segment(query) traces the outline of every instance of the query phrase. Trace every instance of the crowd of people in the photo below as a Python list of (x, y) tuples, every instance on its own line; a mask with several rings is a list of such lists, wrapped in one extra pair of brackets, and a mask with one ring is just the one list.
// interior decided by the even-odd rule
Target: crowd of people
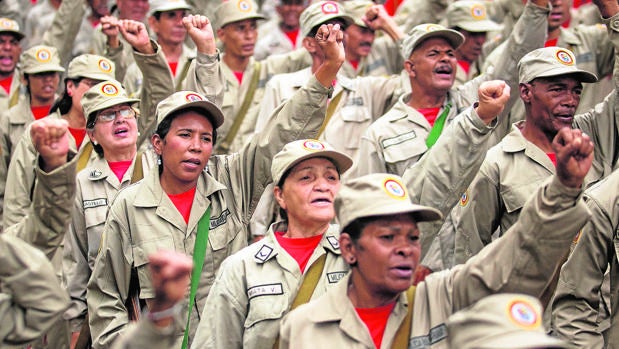
[(157, 348), (489, 348), (614, 348), (619, 346), (619, 272), (617, 191), (619, 152), (619, 2), (610, 0), (573, 4), (570, 0), (411, 0), (377, 3), (370, 0), (224, 0), (34, 0), (1, 0), (0, 9), (0, 348), (54, 349)]

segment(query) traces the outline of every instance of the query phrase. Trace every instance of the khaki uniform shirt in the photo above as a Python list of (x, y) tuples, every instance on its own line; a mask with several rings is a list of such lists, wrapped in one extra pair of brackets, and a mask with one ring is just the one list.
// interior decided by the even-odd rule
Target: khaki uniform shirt
[(112, 349), (167, 349), (174, 348), (176, 337), (176, 332), (182, 329), (184, 324), (182, 319), (177, 316), (171, 325), (165, 328), (159, 328), (144, 316), (137, 322), (128, 326), (126, 334), (113, 343)]
[[(371, 173), (387, 172), (402, 175), (404, 170), (416, 162), (427, 150), (426, 139), (431, 129), (430, 124), (422, 114), (407, 105), (411, 95), (407, 94), (400, 98), (395, 106), (367, 129), (360, 142), (359, 156), (355, 159), (355, 163), (348, 176), (355, 177)], [(494, 79), (501, 79), (506, 81), (513, 91), (517, 91), (518, 81), (517, 63), (527, 52), (542, 46), (544, 38), (543, 34), (548, 10), (534, 5), (530, 4), (525, 7), (523, 15), (516, 25), (512, 34), (507, 40), (509, 51), (504, 51), (500, 61), (501, 65), (479, 77), (450, 91), (438, 115), (444, 111), (447, 105), (452, 105), (446, 120), (445, 126), (449, 126), (455, 116), (477, 100), (478, 89), (482, 82)], [(508, 132), (510, 121), (507, 115), (511, 105), (516, 101), (517, 95), (513, 93), (493, 135), (496, 143)]]
[[(29, 98), (23, 98), (14, 106), (0, 115), (0, 147), (2, 150), (2, 161), (8, 166), (14, 150), (17, 144), (21, 138), (27, 127), (31, 123), (35, 120), (34, 116), (32, 113)], [(0, 182), (6, 180), (6, 176), (5, 178), (0, 178)]]
[(91, 52), (95, 54), (109, 58), (115, 65), (115, 70), (116, 80), (120, 81), (124, 81), (124, 77), (127, 69), (134, 61), (133, 56), (133, 47), (119, 34), (120, 47), (112, 49), (107, 44), (107, 36), (101, 32), (101, 24), (96, 26), (96, 27), (92, 36), (91, 47)]
[[(79, 332), (82, 322), (87, 310), (86, 295), (86, 287), (98, 253), (102, 234), (109, 207), (120, 190), (129, 186), (133, 179), (136, 156), (120, 182), (103, 157), (97, 157), (89, 166), (78, 173), (76, 181), (76, 195), (73, 205), (72, 221), (67, 233), (63, 253), (63, 276), (67, 290), (71, 297), (71, 306), (64, 315), (65, 319), (72, 320), (72, 332)], [(148, 152), (141, 155), (142, 168), (143, 174), (147, 175), (151, 168), (155, 167), (156, 157), (154, 153)]]
[[(447, 332), (445, 323), (451, 314), (472, 304), (484, 297), (499, 292), (519, 292), (538, 296), (546, 286), (547, 279), (568, 249), (576, 231), (585, 224), (590, 214), (585, 205), (579, 198), (581, 190), (565, 187), (554, 176), (534, 196), (523, 211), (520, 222), (513, 227), (511, 232), (464, 265), (456, 266), (453, 270), (432, 274), (416, 287), (409, 348), (447, 348)], [(301, 306), (287, 315), (282, 322), (280, 348), (374, 348), (373, 342), (365, 324), (359, 320), (355, 310), (347, 295), (348, 276), (318, 300)], [(399, 297), (386, 325), (381, 348), (389, 348), (397, 330), (406, 314), (408, 303), (404, 292)], [(540, 227), (533, 232), (530, 228), (531, 224)], [(545, 236), (541, 242), (539, 236)]]
[(95, 52), (91, 50), (91, 43), (94, 34), (94, 30), (86, 18), (86, 10), (84, 2), (80, 0), (63, 0), (50, 26), (43, 36), (43, 44), (56, 47), (60, 56), (62, 65), (66, 68), (70, 60), (80, 54)]
[[(556, 335), (578, 347), (595, 349), (616, 348), (619, 344), (619, 336), (617, 316), (618, 306), (617, 298), (619, 274), (619, 243), (617, 233), (619, 229), (619, 205), (617, 191), (619, 184), (619, 171), (614, 171), (610, 176), (593, 187), (589, 188), (585, 194), (587, 204), (592, 213), (592, 217), (579, 234), (575, 248), (562, 269), (552, 305), (552, 329)], [(611, 297), (611, 328), (603, 334), (598, 327), (599, 319), (600, 290), (610, 263)]]
[[(87, 297), (91, 331), (95, 349), (109, 347), (128, 323), (127, 312), (124, 303), (128, 295), (131, 270), (135, 269), (139, 278), (140, 298), (145, 299), (154, 298), (154, 293), (148, 274), (148, 255), (162, 248), (172, 249), (192, 256), (197, 232), (197, 223), (207, 209), (211, 207), (210, 226), (207, 251), (195, 303), (191, 305), (191, 315), (190, 340), (194, 336), (208, 293), (223, 260), (247, 245), (249, 219), (265, 187), (271, 179), (270, 172), (272, 158), (284, 145), (293, 140), (311, 137), (322, 124), (327, 96), (331, 91), (323, 86), (314, 78), (279, 110), (279, 114), (260, 136), (253, 139), (241, 152), (226, 156), (213, 156), (209, 159), (208, 168), (199, 178), (188, 225), (160, 186), (158, 171), (153, 171), (141, 182), (122, 191), (111, 206), (104, 230), (101, 248), (88, 287)], [(186, 315), (188, 296), (182, 313)], [(182, 330), (177, 338), (182, 341)]]
[[(7, 94), (4, 88), (0, 88), (0, 110), (7, 110), (11, 107), (15, 106), (21, 98), (26, 98), (25, 91), (25, 87), (21, 83), (21, 77), (22, 73), (17, 66), (14, 72), (11, 85), (9, 89), (9, 94)], [(21, 89), (24, 88), (24, 90)]]
[(254, 58), (257, 60), (263, 60), (272, 55), (288, 53), (298, 48), (303, 48), (302, 43), (303, 37), (299, 31), (295, 45), (290, 40), (286, 34), (281, 29), (279, 25), (281, 20), (278, 15), (276, 18), (260, 25), (259, 30), (259, 38), (256, 43), (254, 51)]
[[(264, 239), (247, 247), (226, 259), (221, 268), (209, 294), (192, 348), (256, 348), (272, 349), (279, 332), (280, 320), (289, 310), (304, 279), (304, 274), (299, 268), (298, 263), (279, 245), (274, 232), (287, 230), (286, 223), (277, 223), (271, 226)], [(349, 267), (340, 256), (339, 243), (339, 226), (331, 225), (314, 251), (305, 269), (305, 274), (317, 259), (326, 254), (325, 266), (310, 299), (316, 299), (334, 286), (348, 271)]]
[(387, 35), (376, 38), (372, 44), (372, 47), (369, 55), (360, 60), (357, 69), (352, 66), (349, 61), (345, 61), (341, 69), (341, 74), (351, 79), (360, 76), (388, 76), (398, 74), (403, 70), (404, 60), (400, 52), (401, 39), (395, 42)]

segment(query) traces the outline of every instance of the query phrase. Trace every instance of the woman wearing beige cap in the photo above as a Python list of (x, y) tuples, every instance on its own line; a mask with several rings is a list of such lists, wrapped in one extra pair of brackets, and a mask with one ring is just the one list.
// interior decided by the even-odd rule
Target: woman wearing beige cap
[(349, 269), (340, 256), (338, 226), (331, 224), (335, 216), (333, 202), (340, 185), (340, 175), (350, 168), (352, 161), (347, 155), (336, 151), (328, 144), (316, 140), (306, 139), (289, 143), (273, 159), (271, 174), (275, 184), (274, 193), (284, 219), (272, 225), (266, 233), (265, 238), (233, 255), (224, 262), (209, 293), (192, 348), (272, 348), (278, 336), (280, 319), (291, 309), (321, 295), (343, 277)]

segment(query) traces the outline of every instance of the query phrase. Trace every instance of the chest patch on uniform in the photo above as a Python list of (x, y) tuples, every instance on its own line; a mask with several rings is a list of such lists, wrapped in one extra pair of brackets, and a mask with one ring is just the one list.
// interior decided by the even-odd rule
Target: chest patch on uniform
[(426, 349), (435, 344), (447, 338), (447, 330), (445, 324), (441, 324), (431, 329), (429, 334), (424, 336), (418, 336), (411, 339), (409, 344), (409, 348), (416, 349)]
[(209, 229), (214, 229), (226, 223), (227, 221), (227, 216), (231, 215), (230, 214), (230, 212), (227, 208), (218, 217), (212, 218), (211, 217)]
[(348, 99), (345, 105), (348, 106), (363, 106), (364, 104), (364, 102), (363, 97), (355, 97)]
[(385, 148), (386, 148), (417, 138), (416, 133), (414, 130), (407, 133), (391, 138), (386, 139), (381, 142), (384, 149)]
[(263, 262), (267, 260), (273, 251), (274, 250), (270, 247), (266, 245), (263, 245), (257, 253), (256, 252), (255, 258)]
[(339, 249), (340, 245), (339, 246), (339, 242), (337, 238), (333, 236), (329, 236), (326, 238), (330, 245), (335, 249)]
[(99, 198), (101, 199), (87, 200), (83, 201), (83, 208), (85, 209), (98, 207), (103, 206), (107, 206), (107, 199), (105, 198)]
[(94, 170), (90, 172), (89, 177), (90, 179), (94, 179), (99, 178), (102, 174), (102, 172), (98, 170)]
[(276, 283), (274, 284), (270, 284), (260, 285), (252, 287), (247, 290), (248, 300), (259, 296), (274, 295), (283, 295), (283, 287), (281, 283)]
[(327, 278), (329, 283), (331, 284), (339, 282), (347, 273), (348, 272), (341, 271), (339, 272), (337, 272), (327, 273)]

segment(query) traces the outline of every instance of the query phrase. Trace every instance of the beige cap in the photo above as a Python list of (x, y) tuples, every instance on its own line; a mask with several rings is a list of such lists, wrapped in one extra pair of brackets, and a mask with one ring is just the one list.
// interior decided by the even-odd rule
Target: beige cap
[(271, 171), (273, 182), (277, 185), (280, 181), (283, 175), (290, 169), (299, 163), (310, 158), (323, 157), (329, 159), (334, 163), (341, 174), (348, 170), (352, 165), (353, 161), (350, 157), (343, 153), (336, 151), (332, 146), (327, 143), (312, 139), (304, 139), (291, 142), (285, 145), (283, 149), (275, 155), (272, 162)]
[(449, 27), (453, 28), (458, 27), (470, 32), (484, 32), (500, 30), (502, 26), (488, 18), (486, 8), (482, 2), (461, 0), (451, 3), (447, 9), (447, 22)]
[(299, 21), (300, 21), (300, 29), (302, 37), (307, 37), (314, 27), (321, 25), (335, 19), (341, 19), (347, 26), (354, 22), (353, 18), (349, 16), (338, 2), (332, 1), (320, 1), (311, 4), (301, 13)]
[(349, 180), (342, 185), (335, 200), (335, 208), (338, 221), (342, 229), (357, 219), (365, 217), (391, 215), (405, 213), (411, 213), (417, 222), (440, 220), (442, 216), (438, 210), (425, 206), (413, 204), (401, 177), (390, 174), (376, 173)]
[(23, 73), (30, 74), (35, 74), (43, 72), (64, 72), (65, 70), (60, 64), (60, 58), (57, 49), (51, 46), (38, 45), (30, 48), (22, 53), (20, 60)]
[(80, 78), (87, 78), (95, 80), (115, 80), (115, 68), (114, 63), (105, 57), (91, 54), (82, 54), (73, 59), (68, 66), (67, 78), (73, 79)]
[(184, 0), (149, 0), (149, 9), (148, 16), (152, 16), (157, 12), (163, 12), (177, 10), (190, 10), (193, 8)]
[(546, 77), (551, 77), (561, 75), (569, 75), (574, 76), (577, 80), (587, 83), (592, 83), (598, 81), (597, 76), (590, 72), (577, 68), (577, 64), (573, 52), (567, 49), (559, 47), (547, 47), (534, 50), (526, 54), (518, 63), (519, 77), (519, 82), (524, 83), (528, 83), (537, 78)]
[(18, 22), (14, 20), (9, 18), (1, 17), (0, 20), (0, 33), (9, 33), (14, 34), (17, 38), (19, 40), (23, 39), (26, 35), (20, 31), (20, 28)]
[(463, 43), (465, 39), (463, 35), (456, 31), (449, 29), (437, 24), (426, 23), (415, 26), (408, 34), (405, 38), (402, 44), (401, 49), (402, 56), (406, 59), (408, 59), (416, 47), (421, 44), (425, 40), (434, 37), (440, 37), (445, 39), (456, 49)]
[(158, 125), (171, 113), (185, 109), (194, 107), (203, 109), (205, 112), (211, 116), (211, 120), (214, 124), (212, 125), (214, 129), (220, 127), (224, 121), (224, 116), (220, 108), (215, 104), (202, 95), (192, 91), (180, 91), (171, 95), (159, 103), (156, 110), (157, 124)]
[(521, 349), (544, 348), (573, 348), (570, 345), (556, 338), (546, 335), (542, 323), (542, 307), (538, 299), (527, 295), (513, 294), (495, 294), (482, 299), (469, 308), (453, 314), (447, 322), (449, 347), (461, 349)]
[(103, 110), (116, 105), (128, 103), (129, 104), (133, 104), (139, 102), (139, 99), (129, 98), (121, 83), (115, 80), (109, 80), (97, 84), (86, 91), (82, 97), (81, 102), (83, 110), (87, 120), (87, 128), (94, 128), (96, 112)]
[(348, 1), (343, 1), (342, 5), (347, 14), (354, 20), (354, 24), (363, 27), (368, 27), (366, 23), (362, 19), (370, 6), (377, 4), (375, 2), (367, 0), (350, 0)]
[(248, 19), (265, 19), (265, 17), (257, 12), (259, 7), (251, 0), (228, 0), (222, 2), (215, 10), (215, 29), (220, 29), (225, 25), (231, 23)]

